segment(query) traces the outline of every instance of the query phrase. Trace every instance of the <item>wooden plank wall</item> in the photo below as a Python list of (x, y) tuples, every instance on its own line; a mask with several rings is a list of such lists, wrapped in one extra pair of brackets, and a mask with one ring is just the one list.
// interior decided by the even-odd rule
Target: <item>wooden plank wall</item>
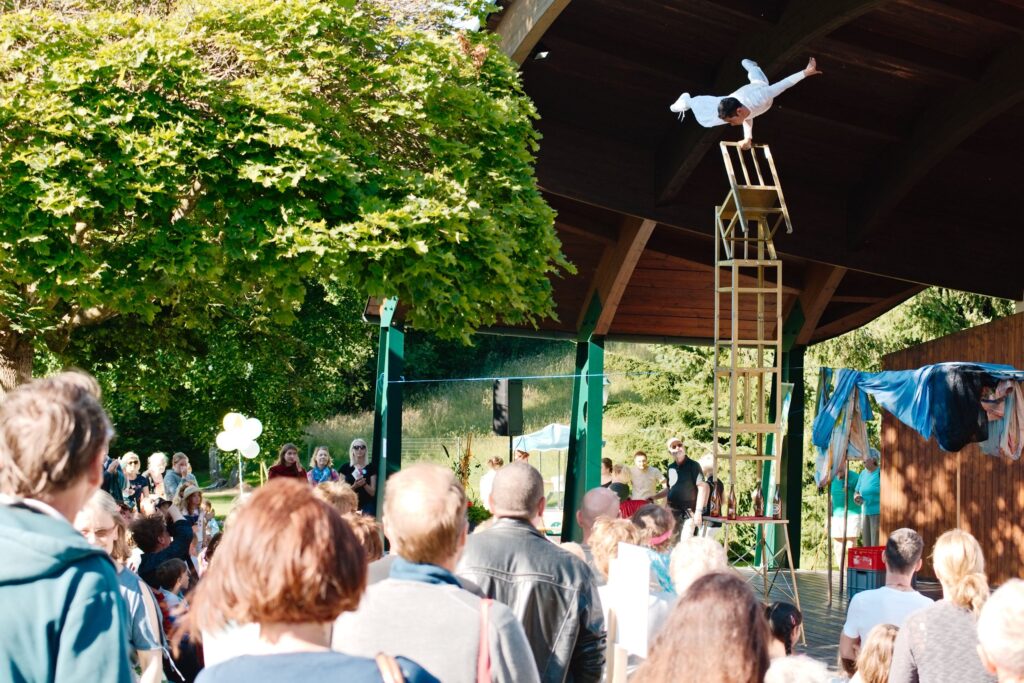
[[(896, 528), (909, 525), (923, 535), (929, 558), (933, 544), (941, 533), (956, 526), (956, 455), (941, 450), (934, 440), (926, 442), (914, 431), (885, 412), (882, 421), (882, 459), (881, 531), (883, 535)], [(990, 583), (997, 584), (1011, 578), (1024, 576), (1024, 459), (1015, 463), (983, 454), (975, 443), (961, 451), (961, 526), (978, 538), (984, 550)], [(1024, 314), (1019, 314), (885, 356), (882, 363), (887, 370), (911, 369), (938, 362), (963, 361), (1001, 363), (1024, 369)], [(935, 576), (927, 558), (923, 575)]]

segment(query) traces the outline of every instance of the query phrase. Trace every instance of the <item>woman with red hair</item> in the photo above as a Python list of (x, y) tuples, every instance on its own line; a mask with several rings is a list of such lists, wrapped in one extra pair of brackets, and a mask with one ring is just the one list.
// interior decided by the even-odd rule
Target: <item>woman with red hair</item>
[(330, 649), (332, 624), (339, 614), (357, 608), (365, 587), (367, 572), (363, 549), (346, 523), (332, 507), (316, 498), (305, 481), (277, 479), (258, 490), (233, 521), (207, 571), (194, 592), (187, 618), (187, 633), (198, 639), (203, 631), (221, 631), (230, 624), (257, 624), (260, 632), (252, 654), (239, 656), (205, 669), (197, 680), (201, 683), (248, 683), (259, 680), (291, 681), (342, 680), (360, 683), (404, 680), (413, 683), (433, 683), (437, 680), (412, 661), (382, 654), (373, 659), (346, 655)]

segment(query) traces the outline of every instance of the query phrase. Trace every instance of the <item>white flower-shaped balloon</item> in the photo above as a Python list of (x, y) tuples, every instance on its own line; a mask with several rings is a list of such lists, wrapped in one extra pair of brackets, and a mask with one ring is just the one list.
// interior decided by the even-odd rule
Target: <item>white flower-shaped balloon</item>
[(250, 459), (254, 458), (260, 453), (260, 448), (256, 440), (262, 433), (262, 424), (257, 418), (248, 418), (241, 413), (231, 412), (224, 416), (222, 424), (225, 429), (216, 436), (216, 446), (223, 451), (237, 451), (243, 456)]

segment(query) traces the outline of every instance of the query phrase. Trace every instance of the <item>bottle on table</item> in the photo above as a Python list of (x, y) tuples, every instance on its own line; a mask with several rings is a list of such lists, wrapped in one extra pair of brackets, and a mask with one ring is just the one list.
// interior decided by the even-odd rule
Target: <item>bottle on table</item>
[(755, 488), (752, 494), (753, 517), (759, 518), (764, 516), (764, 502), (760, 487), (758, 484)]
[(722, 510), (722, 494), (720, 486), (717, 480), (711, 485), (711, 498), (709, 512), (710, 516), (715, 517), (721, 516)]
[(780, 488), (778, 484), (776, 484), (772, 507), (772, 518), (778, 520), (782, 518), (782, 504), (780, 494)]
[(729, 493), (727, 506), (728, 504), (727, 518), (731, 520), (736, 519), (737, 513), (737, 502), (735, 494), (734, 486), (731, 482)]

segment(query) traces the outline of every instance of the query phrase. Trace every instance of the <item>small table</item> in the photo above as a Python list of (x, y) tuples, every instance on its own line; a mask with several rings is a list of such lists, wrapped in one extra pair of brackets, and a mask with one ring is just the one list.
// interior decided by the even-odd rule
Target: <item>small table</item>
[[(723, 531), (723, 542), (730, 564), (744, 563), (749, 559), (755, 571), (755, 575), (761, 577), (763, 582), (763, 598), (767, 603), (771, 591), (784, 568), (778, 561), (784, 552), (789, 576), (789, 583), (787, 587), (785, 574), (781, 574), (783, 581), (779, 583), (781, 590), (792, 599), (797, 608), (801, 609), (797, 584), (788, 533), (788, 520), (769, 517), (739, 516), (733, 519), (717, 516), (703, 516), (699, 535), (706, 536), (711, 522), (721, 524)], [(753, 566), (756, 559), (756, 547), (751, 551), (732, 552), (729, 545), (729, 531), (731, 527), (740, 524), (753, 525), (760, 528), (761, 562), (760, 566)], [(783, 548), (773, 552), (769, 550), (764, 532), (768, 526), (777, 526), (782, 535)], [(806, 646), (806, 636), (801, 629), (802, 642)]]

